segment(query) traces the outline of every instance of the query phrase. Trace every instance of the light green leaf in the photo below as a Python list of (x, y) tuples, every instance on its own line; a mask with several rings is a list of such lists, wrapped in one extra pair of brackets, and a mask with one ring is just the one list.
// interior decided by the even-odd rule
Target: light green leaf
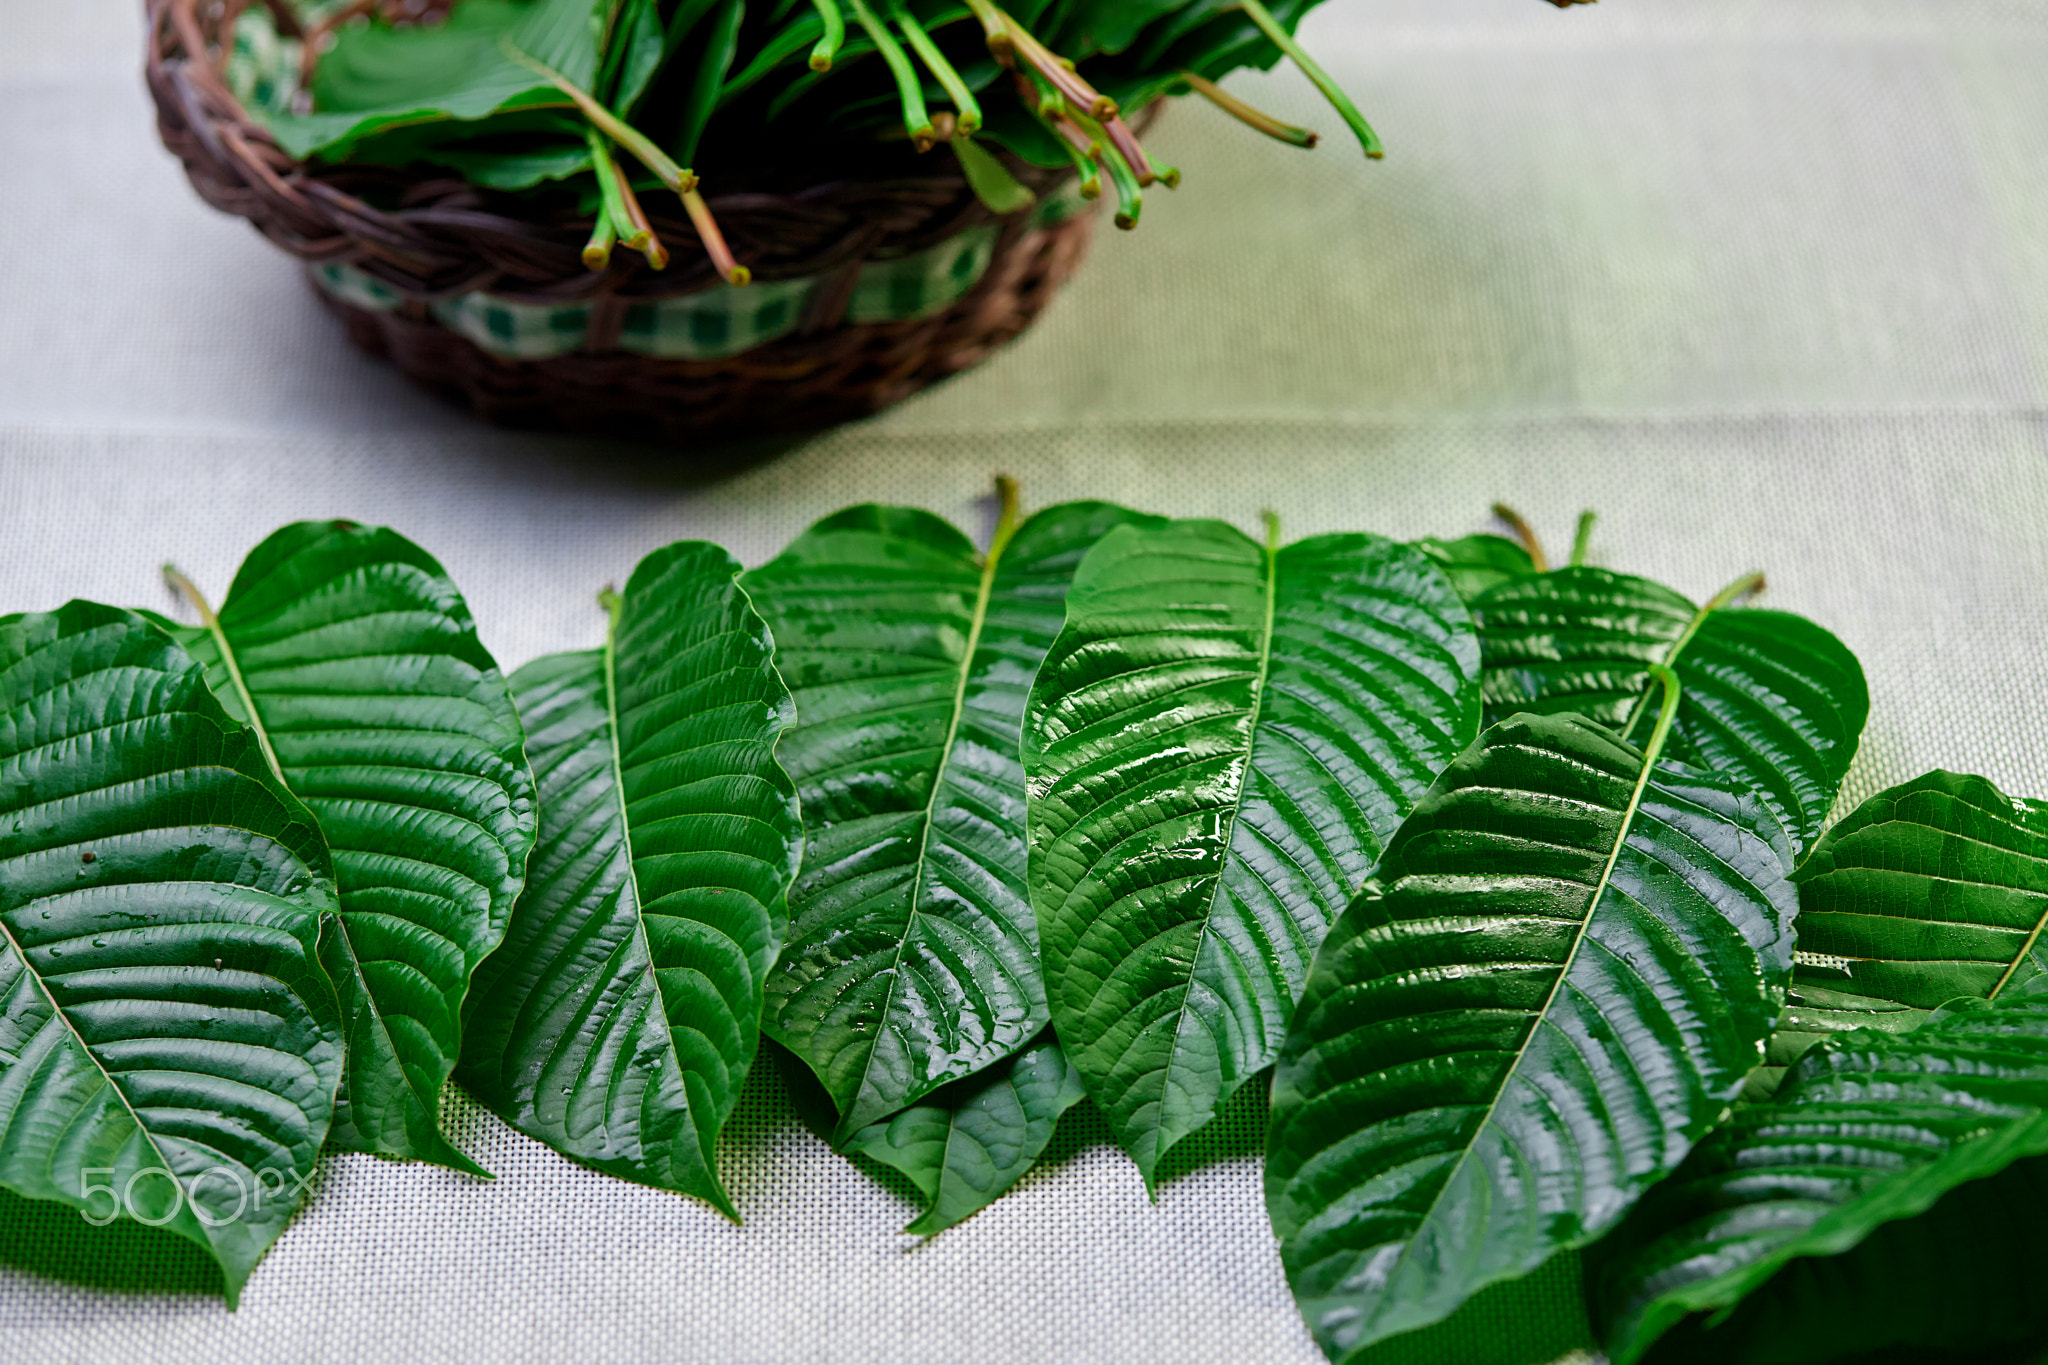
[(684, 541), (648, 556), (627, 584), (605, 649), (550, 656), (521, 668), (512, 679), (539, 779), (542, 822), (530, 874), (502, 949), (483, 965), (469, 1012), (462, 1080), (500, 1118), (578, 1161), (623, 1178), (692, 1194), (733, 1213), (713, 1166), (714, 1145), (756, 1054), (764, 980), (777, 956), (786, 923), (785, 895), (802, 848), (795, 792), (772, 756), (776, 740), (794, 720), (789, 696), (772, 664), (773, 642), (735, 581), (740, 566), (717, 545)]
[(507, 683), (480, 642), (468, 607), (438, 562), (396, 532), (344, 522), (305, 522), (284, 528), (251, 551), (216, 618), (201, 605), (202, 626), (165, 625), (205, 667), (215, 694), (235, 717), (251, 721), (286, 784), (314, 813), (333, 852), (341, 897), (339, 920), (320, 948), (348, 1020), (349, 1062), (332, 1140), (346, 1148), (488, 1174), (446, 1141), (437, 1127), (439, 1096), (461, 1050), (461, 1010), (473, 971), (502, 939), (535, 834), (534, 786)]
[(441, 24), (397, 27), (376, 23), (345, 26), (315, 67), (312, 113), (254, 111), (290, 156), (342, 159), (365, 139), (382, 132), (429, 123), (479, 121), (499, 112), (570, 105), (563, 93), (507, 52), (508, 45), (547, 65), (587, 90), (597, 76), (601, 43), (618, 0), (463, 0)]
[(954, 152), (971, 187), (982, 204), (992, 215), (1005, 216), (1021, 212), (1036, 203), (1036, 195), (1027, 187), (1020, 183), (998, 159), (969, 139), (957, 138), (948, 142)]
[(1792, 950), (1791, 848), (1769, 808), (1740, 780), (1656, 762), (1674, 707), (1667, 701), (1646, 753), (1579, 717), (1520, 715), (1496, 725), (1449, 768), (1391, 841), (1370, 883), (1323, 944), (1275, 1076), (1266, 1175), (1267, 1201), (1292, 1289), (1310, 1327), (1333, 1361), (1356, 1362), (1371, 1343), (1442, 1320), (1486, 1286), (1517, 1278), (1603, 1233), (1723, 1117), (1756, 1063), (1781, 1003)]
[(1591, 1273), (1608, 1348), (1617, 1365), (1628, 1365), (1692, 1314), (1717, 1314), (1685, 1324), (1658, 1358), (1729, 1362), (1788, 1362), (1882, 1359), (2021, 1359), (1996, 1350), (2048, 1338), (2048, 1307), (2037, 1278), (2048, 1252), (2048, 1225), (2038, 1215), (2048, 1190), (2048, 995), (2028, 989), (1999, 1002), (1963, 1001), (1911, 1033), (1853, 1032), (1826, 1040), (1794, 1066), (1774, 1101), (1739, 1110), (1600, 1247)]
[(321, 921), (337, 904), (331, 862), (312, 817), (274, 777), (252, 732), (229, 717), (208, 690), (201, 667), (156, 628), (120, 609), (75, 601), (51, 613), (0, 618), (0, 1184), (30, 1198), (76, 1206), (93, 1223), (124, 1215), (198, 1243), (220, 1263), (229, 1306), (301, 1201), (329, 1126), (342, 1064), (342, 1018), (315, 956)]
[(1477, 648), (1466, 612), (1442, 574), (1418, 550), (1370, 535), (1335, 535), (1264, 548), (1223, 523), (1197, 521), (1110, 533), (1080, 567), (1064, 626), (1033, 688), (1023, 750), (1030, 781), (1030, 874), (1056, 1030), (1098, 1105), (1150, 1184), (1165, 1152), (1211, 1119), (1225, 1099), (1275, 1058), (1314, 950), (1410, 806), (1477, 729)]
[(768, 1033), (811, 1065), (839, 1110), (838, 1143), (946, 1083), (978, 1072), (1028, 1044), (1047, 1023), (1046, 1003), (1025, 879), (1024, 780), (1017, 742), (1028, 687), (1060, 624), (1068, 583), (1083, 553), (1113, 526), (1156, 521), (1103, 503), (1048, 508), (1011, 532), (1008, 516), (984, 559), (955, 528), (926, 512), (873, 506), (851, 508), (820, 522), (743, 582), (775, 634), (780, 666), (795, 694), (799, 720), (780, 753), (801, 794), (808, 844), (802, 875), (794, 889), (788, 950), (769, 984)]
[(1052, 1139), (1059, 1117), (1086, 1096), (1080, 1076), (1048, 1030), (1035, 1044), (978, 1074), (946, 1085), (922, 1103), (858, 1131), (844, 1148), (902, 1171), (926, 1198), (928, 1209), (904, 1231), (929, 1237), (961, 1222), (1005, 1194), (1031, 1167)]
[(1504, 581), (1472, 602), (1485, 656), (1485, 696), (1489, 721), (1520, 711), (1582, 714), (1639, 742), (1648, 730), (1649, 664), (1663, 664), (1678, 673), (1685, 695), (1668, 757), (1740, 776), (1760, 789), (1800, 849), (1809, 846), (1821, 829), (1857, 747), (1868, 712), (1867, 691), (1858, 661), (1833, 635), (1799, 616), (1754, 608), (1730, 609), (1729, 602), (1759, 580), (1745, 580), (1701, 609), (1662, 585), (1588, 566)]

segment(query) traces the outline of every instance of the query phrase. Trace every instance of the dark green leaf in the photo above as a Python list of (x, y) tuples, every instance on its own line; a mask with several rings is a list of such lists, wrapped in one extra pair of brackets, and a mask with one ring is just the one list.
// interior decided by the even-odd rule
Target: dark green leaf
[(1993, 999), (2040, 976), (2048, 956), (2048, 803), (2012, 800), (1983, 778), (1937, 770), (1872, 797), (1828, 831), (1799, 868), (1801, 977), (1803, 982), (1924, 1011), (1960, 997)]
[(802, 876), (792, 891), (789, 948), (770, 982), (766, 1031), (812, 1066), (840, 1111), (839, 1141), (955, 1079), (974, 1074), (1026, 1045), (1046, 1024), (1046, 1005), (1025, 881), (1024, 776), (1016, 746), (1028, 686), (1061, 621), (1068, 582), (1084, 551), (1112, 527), (1155, 520), (1102, 504), (1072, 504), (1033, 516), (983, 562), (963, 534), (927, 512), (870, 506), (852, 508), (821, 521), (743, 583), (774, 631), (781, 669), (795, 693), (799, 722), (780, 754), (801, 793), (808, 845)]
[(1321, 950), (1275, 1077), (1266, 1195), (1291, 1285), (1309, 1325), (1333, 1360), (1353, 1361), (1370, 1343), (1441, 1320), (1485, 1286), (1529, 1273), (1560, 1251), (1595, 1239), (1722, 1117), (1761, 1055), (1789, 973), (1794, 908), (1788, 842), (1770, 810), (1740, 780), (1664, 764), (1578, 717), (1519, 715), (1495, 726), (1449, 768), (1390, 843), (1369, 887), (1348, 909)]
[(959, 1223), (996, 1200), (1029, 1170), (1051, 1139), (1060, 1116), (1085, 1096), (1080, 1076), (1048, 1031), (1033, 1045), (981, 1073), (941, 1088), (925, 1102), (858, 1131), (844, 1148), (894, 1167), (908, 1177), (928, 1200), (928, 1210), (904, 1231), (927, 1237)]
[(606, 648), (538, 659), (512, 678), (540, 783), (542, 822), (529, 876), (502, 949), (483, 965), (468, 1015), (462, 1079), (499, 1117), (578, 1161), (623, 1178), (690, 1193), (732, 1212), (713, 1165), (714, 1143), (756, 1054), (764, 981), (779, 951), (786, 920), (785, 895), (802, 847), (795, 792), (772, 756), (776, 740), (794, 720), (789, 697), (772, 665), (773, 641), (735, 582), (739, 565), (713, 544), (682, 542), (647, 557), (630, 580)]
[(1776, 611), (1725, 608), (1720, 598), (1703, 610), (1661, 585), (1595, 568), (1576, 567), (1504, 581), (1472, 603), (1485, 657), (1485, 694), (1489, 720), (1519, 711), (1582, 714), (1639, 742), (1647, 729), (1648, 665), (1659, 662), (1676, 670), (1685, 691), (1669, 757), (1741, 776), (1759, 788), (1801, 849), (1817, 837), (1856, 749), (1868, 711), (1867, 689), (1857, 660), (1834, 636), (1803, 618)]
[(1768, 1043), (1765, 1063), (1752, 1077), (1743, 1095), (1746, 1102), (1768, 1098), (1781, 1082), (1785, 1069), (1815, 1043), (1825, 1038), (1858, 1029), (1874, 1029), (1892, 1033), (1908, 1033), (1929, 1018), (1929, 1011), (1819, 986), (1801, 978), (1821, 973), (1795, 956), (1794, 977), (1785, 1007)]
[(1906, 1036), (1866, 1030), (1830, 1038), (1794, 1066), (1773, 1102), (1742, 1109), (1639, 1207), (1599, 1252), (1593, 1278), (1608, 1348), (1617, 1365), (1628, 1365), (1689, 1314), (1736, 1310), (1728, 1324), (1694, 1333), (1684, 1358), (1753, 1362), (1823, 1362), (1899, 1345), (1964, 1352), (2048, 1337), (2048, 1311), (2037, 1278), (2048, 1252), (2048, 1227), (2038, 1215), (2048, 1191), (2048, 1128), (2048, 993), (2029, 990), (2001, 1002), (1963, 1001)]
[(1056, 1030), (1118, 1138), (1150, 1183), (1166, 1150), (1210, 1120), (1225, 1099), (1275, 1058), (1315, 948), (1411, 804), (1477, 729), (1477, 648), (1465, 610), (1440, 572), (1416, 549), (1365, 534), (1314, 537), (1277, 552), (1218, 522), (1113, 531), (1083, 562), (1069, 600), (1067, 621), (1033, 688), (1023, 750), (1030, 786), (1031, 880)]
[(349, 1063), (332, 1139), (344, 1147), (486, 1174), (442, 1137), (436, 1122), (440, 1093), (461, 1050), (461, 1011), (473, 972), (503, 936), (535, 833), (534, 783), (507, 683), (478, 639), (469, 609), (438, 562), (393, 531), (341, 522), (306, 522), (282, 529), (251, 552), (214, 621), (195, 628), (164, 623), (207, 668), (215, 694), (236, 718), (253, 721), (288, 787), (313, 811), (332, 850), (341, 894), (340, 920), (320, 948), (348, 1019)]
[(321, 919), (337, 904), (331, 862), (312, 817), (275, 778), (251, 730), (231, 720), (208, 690), (202, 668), (165, 635), (130, 612), (76, 601), (52, 613), (0, 618), (0, 1184), (25, 1196), (74, 1206), (96, 1223), (120, 1213), (194, 1241), (220, 1262), (229, 1306), (301, 1200), (329, 1126), (342, 1066), (342, 1019), (315, 957)]

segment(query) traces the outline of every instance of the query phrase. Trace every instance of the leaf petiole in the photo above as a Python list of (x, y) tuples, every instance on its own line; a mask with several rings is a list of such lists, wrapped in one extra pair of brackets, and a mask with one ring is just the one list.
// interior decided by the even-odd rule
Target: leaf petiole
[[(1682, 655), (1709, 617), (1743, 597), (1762, 590), (1766, 583), (1765, 575), (1759, 572), (1747, 575), (1726, 587), (1698, 611), (1667, 652), (1662, 663), (1649, 665), (1649, 673), (1654, 680), (1661, 673), (1673, 676), (1672, 686), (1676, 687), (1673, 671)], [(1620, 734), (1623, 740), (1627, 741), (1649, 706), (1649, 693), (1646, 689), (1633, 708)], [(1582, 516), (1581, 527), (1586, 524)]]
[(736, 260), (705, 200), (694, 188), (681, 196), (685, 207), (715, 267), (727, 283), (735, 287), (743, 287), (751, 283), (751, 272)]
[(1549, 563), (1539, 539), (1531, 526), (1517, 510), (1502, 502), (1496, 502), (1491, 509), (1493, 515), (1510, 527), (1516, 538), (1528, 553), (1535, 573), (1542, 574), (1550, 571)]
[(854, 16), (887, 64), (896, 83), (906, 131), (919, 153), (928, 152), (937, 143), (937, 135), (924, 98), (922, 84), (901, 45), (863, 0), (847, 0)]
[(245, 715), (273, 774), (289, 788), (279, 760), (240, 667), (236, 652), (228, 640), (214, 609), (196, 583), (170, 562), (161, 566), (164, 580), (173, 593), (182, 597), (192, 606), (219, 653)]
[(813, 48), (808, 64), (812, 71), (821, 73), (832, 70), (833, 62), (845, 40), (845, 23), (843, 14), (835, 0), (811, 0), (824, 25), (823, 35)]
[(1597, 511), (1589, 509), (1582, 512), (1577, 524), (1570, 562), (1570, 567), (1580, 567), (1585, 565), (1590, 545), (1590, 540), (1597, 518)]
[(1229, 93), (1213, 82), (1191, 71), (1182, 72), (1184, 79), (1193, 90), (1230, 115), (1259, 132), (1295, 147), (1312, 150), (1319, 143), (1320, 135), (1313, 131), (1287, 124)]
[(944, 89), (958, 112), (957, 125), (960, 136), (970, 137), (983, 126), (983, 111), (963, 79), (901, 0), (889, 0), (891, 15), (915, 53)]
[(967, 7), (983, 27), (988, 49), (997, 62), (1004, 67), (1015, 68), (1015, 45), (1002, 14), (991, 0), (965, 0)]
[(1020, 24), (999, 8), (997, 14), (1012, 38), (1015, 52), (1057, 89), (1068, 102), (1098, 120), (1114, 117), (1119, 112), (1116, 102), (1097, 91), (1065, 62), (1047, 49)]
[(1351, 127), (1369, 158), (1380, 159), (1385, 155), (1380, 139), (1344, 91), (1320, 66), (1259, 0), (1239, 0), (1239, 6), (1261, 30), (1311, 81)]
[(695, 183), (695, 177), (681, 167), (649, 139), (613, 114), (588, 93), (545, 64), (519, 50), (506, 38), (500, 43), (506, 54), (561, 90), (593, 124), (637, 159), (666, 186), (680, 194)]

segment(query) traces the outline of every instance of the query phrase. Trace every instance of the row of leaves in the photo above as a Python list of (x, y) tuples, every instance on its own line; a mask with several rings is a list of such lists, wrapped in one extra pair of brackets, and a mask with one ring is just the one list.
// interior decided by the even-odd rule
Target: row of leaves
[[(1010, 490), (988, 551), (927, 512), (864, 505), (825, 519), (755, 571), (697, 541), (658, 550), (608, 602), (607, 643), (500, 675), (448, 575), (396, 533), (337, 522), (289, 526), (252, 552), (217, 613), (178, 575), (200, 625), (82, 602), (0, 624), (0, 1185), (100, 1213), (106, 1198), (211, 1250), (233, 1299), (294, 1203), (248, 1199), (274, 1172), (309, 1173), (322, 1143), (481, 1172), (438, 1131), (437, 1100), (451, 1073), (507, 1122), (588, 1166), (731, 1208), (713, 1154), (764, 1032), (809, 1065), (835, 1106), (834, 1144), (901, 1169), (929, 1200), (913, 1232), (950, 1227), (1014, 1185), (1086, 1096), (1152, 1185), (1167, 1153), (1273, 1066), (1267, 1200), (1302, 1311), (1333, 1360), (1449, 1317), (1477, 1293), (1584, 1247), (1597, 1320), (1617, 1361), (1692, 1344), (1716, 1358), (1822, 1360), (1848, 1342), (2008, 1340), (2043, 1330), (2031, 1295), (2000, 1296), (2029, 1264), (2048, 1127), (2048, 996), (2036, 995), (2048, 908), (2048, 809), (1944, 772), (1884, 793), (1822, 832), (1869, 709), (1854, 656), (1811, 621), (1746, 605), (1749, 578), (1700, 607), (1660, 585), (1579, 563), (1551, 571), (1526, 545), (1491, 536), (1407, 545), (1360, 533), (1260, 543), (1227, 526), (1073, 503), (1019, 521)], [(1989, 1231), (1955, 1209), (2020, 1208)]]
[[(1314, 0), (1039, 0), (844, 0), (745, 4), (745, 0), (465, 0), (434, 26), (362, 22), (365, 3), (304, 14), (302, 105), (258, 102), (255, 112), (291, 156), (405, 167), (421, 163), (452, 169), (484, 188), (519, 193), (571, 181), (596, 226), (585, 259), (601, 269), (621, 243), (662, 269), (670, 258), (638, 195), (663, 188), (679, 195), (713, 263), (734, 284), (751, 278), (727, 246), (698, 188), (700, 174), (726, 189), (911, 173), (901, 153), (950, 143), (973, 187), (996, 213), (1016, 213), (1034, 198), (976, 136), (1047, 169), (1076, 168), (1085, 198), (1113, 187), (1121, 227), (1136, 227), (1147, 187), (1180, 181), (1172, 167), (1154, 166), (1123, 114), (1196, 89), (1252, 127), (1298, 147), (1318, 139), (1248, 106), (1213, 83), (1242, 66), (1270, 67), (1287, 53), (1321, 88), (1374, 157), (1379, 140), (1349, 99), (1294, 40), (1294, 31)], [(250, 25), (275, 23), (277, 6), (242, 16)]]

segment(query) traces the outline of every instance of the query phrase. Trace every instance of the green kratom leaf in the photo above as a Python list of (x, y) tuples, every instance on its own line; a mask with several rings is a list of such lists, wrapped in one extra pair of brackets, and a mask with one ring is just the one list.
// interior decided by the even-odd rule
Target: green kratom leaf
[(1371, 881), (1324, 942), (1275, 1074), (1266, 1173), (1267, 1201), (1292, 1289), (1310, 1327), (1333, 1361), (1356, 1362), (1374, 1342), (1442, 1320), (1486, 1286), (1517, 1278), (1603, 1233), (1722, 1118), (1758, 1060), (1781, 1003), (1792, 950), (1791, 848), (1770, 809), (1740, 780), (1656, 762), (1674, 699), (1666, 700), (1645, 752), (1579, 717), (1520, 715), (1495, 725), (1447, 770), (1390, 842)]
[(204, 666), (215, 694), (236, 719), (251, 722), (286, 784), (316, 815), (332, 852), (341, 895), (339, 920), (320, 946), (348, 1021), (349, 1064), (331, 1139), (343, 1147), (486, 1174), (445, 1140), (437, 1127), (439, 1096), (461, 1050), (461, 1012), (472, 974), (502, 938), (535, 833), (534, 786), (507, 683), (480, 642), (468, 607), (438, 562), (396, 532), (344, 522), (305, 522), (279, 530), (250, 553), (216, 616), (202, 606), (200, 627), (161, 622)]
[(857, 1132), (844, 1148), (902, 1171), (927, 1199), (928, 1211), (904, 1229), (907, 1233), (930, 1236), (962, 1222), (1007, 1192), (1031, 1167), (1052, 1139), (1059, 1117), (1086, 1096), (1080, 1076), (1048, 1030), (1036, 1043), (982, 1072), (939, 1089), (924, 1102)]
[(313, 112), (263, 114), (269, 131), (292, 157), (342, 159), (376, 133), (427, 123), (474, 122), (502, 112), (570, 105), (564, 94), (506, 51), (514, 47), (588, 90), (599, 71), (600, 42), (618, 0), (463, 0), (441, 24), (397, 28), (379, 23), (345, 26), (316, 66), (312, 90)]
[(792, 892), (789, 946), (770, 982), (766, 1031), (812, 1066), (840, 1112), (839, 1142), (951, 1081), (974, 1074), (1030, 1043), (1048, 1020), (1025, 876), (1024, 779), (1017, 742), (1027, 689), (1061, 622), (1067, 585), (1080, 558), (1109, 528), (1157, 520), (1102, 503), (1049, 508), (1015, 529), (1009, 513), (984, 558), (958, 530), (926, 512), (873, 506), (851, 508), (822, 521), (742, 582), (776, 636), (779, 664), (795, 695), (800, 724), (784, 741), (780, 756), (801, 792), (807, 841), (803, 873)]
[(1441, 567), (1462, 599), (1470, 603), (1487, 591), (1507, 581), (1532, 575), (1537, 571), (1529, 551), (1517, 542), (1498, 535), (1478, 534), (1452, 540), (1425, 538), (1415, 545)]
[(1930, 1011), (1815, 985), (1801, 978), (1821, 974), (1795, 954), (1794, 977), (1784, 1009), (1768, 1043), (1764, 1065), (1753, 1074), (1742, 1096), (1747, 1103), (1767, 1098), (1778, 1088), (1786, 1069), (1811, 1046), (1828, 1037), (1864, 1028), (1897, 1034), (1911, 1031), (1929, 1018)]
[(1982, 777), (1935, 771), (1872, 797), (1828, 831), (1799, 868), (1801, 981), (1808, 984), (1923, 1011), (1957, 998), (1995, 999), (2041, 976), (2048, 952), (2048, 802), (2010, 799)]
[(331, 1119), (342, 1066), (342, 1018), (315, 956), (321, 921), (337, 904), (331, 862), (313, 818), (273, 775), (254, 733), (228, 716), (207, 688), (203, 669), (162, 632), (130, 612), (76, 601), (50, 613), (0, 618), (0, 1187), (78, 1208), (91, 1223), (123, 1216), (176, 1233), (206, 1249), (220, 1264), (229, 1306), (301, 1201)]
[(620, 599), (605, 648), (541, 658), (512, 679), (540, 783), (542, 829), (504, 947), (484, 964), (469, 1011), (462, 1080), (499, 1117), (577, 1161), (617, 1176), (694, 1195), (732, 1213), (713, 1166), (714, 1145), (756, 1054), (765, 978), (777, 956), (786, 922), (785, 895), (802, 845), (794, 789), (772, 756), (776, 740), (794, 720), (789, 697), (772, 664), (773, 641), (736, 583), (739, 564), (715, 545), (686, 541), (649, 555)]
[(1333, 535), (1265, 548), (1223, 523), (1196, 521), (1114, 531), (1083, 562), (1069, 600), (1067, 621), (1032, 690), (1023, 754), (1030, 781), (1030, 876), (1056, 1031), (1121, 1142), (1150, 1184), (1163, 1156), (1276, 1055), (1315, 948), (1411, 805), (1477, 729), (1477, 647), (1466, 612), (1442, 574), (1418, 550), (1370, 535)]
[(1739, 1109), (1599, 1247), (1589, 1270), (1608, 1350), (1617, 1365), (1638, 1361), (1669, 1330), (1680, 1328), (1656, 1359), (1815, 1365), (1832, 1360), (2020, 1360), (2014, 1346), (2048, 1344), (2048, 1298), (2040, 1293), (2039, 1273), (2048, 1256), (2048, 1156), (2048, 993), (2024, 989), (2001, 1002), (1961, 1001), (1912, 1033), (1854, 1032), (1828, 1039), (1794, 1066), (1773, 1102)]
[(1800, 886), (1800, 942), (1790, 1000), (1747, 1098), (1762, 1098), (1774, 1090), (1787, 1066), (1821, 1038), (1865, 1027), (1901, 1034), (1919, 1026), (1933, 1008), (1955, 999), (1996, 998), (2039, 977), (2048, 953), (2041, 931), (2048, 926), (2048, 803), (2008, 798), (1984, 778), (1936, 771), (1872, 797), (1822, 836), (1793, 878)]
[(1662, 585), (1596, 568), (1576, 567), (1501, 582), (1471, 605), (1484, 648), (1486, 713), (1491, 721), (1518, 711), (1582, 714), (1639, 742), (1648, 726), (1649, 664), (1671, 666), (1683, 684), (1684, 698), (1669, 757), (1737, 775), (1757, 786), (1801, 849), (1810, 845), (1825, 821), (1857, 746), (1868, 711), (1867, 689), (1857, 659), (1830, 633), (1799, 616), (1755, 608), (1731, 609), (1728, 604), (1749, 579), (1701, 609)]

